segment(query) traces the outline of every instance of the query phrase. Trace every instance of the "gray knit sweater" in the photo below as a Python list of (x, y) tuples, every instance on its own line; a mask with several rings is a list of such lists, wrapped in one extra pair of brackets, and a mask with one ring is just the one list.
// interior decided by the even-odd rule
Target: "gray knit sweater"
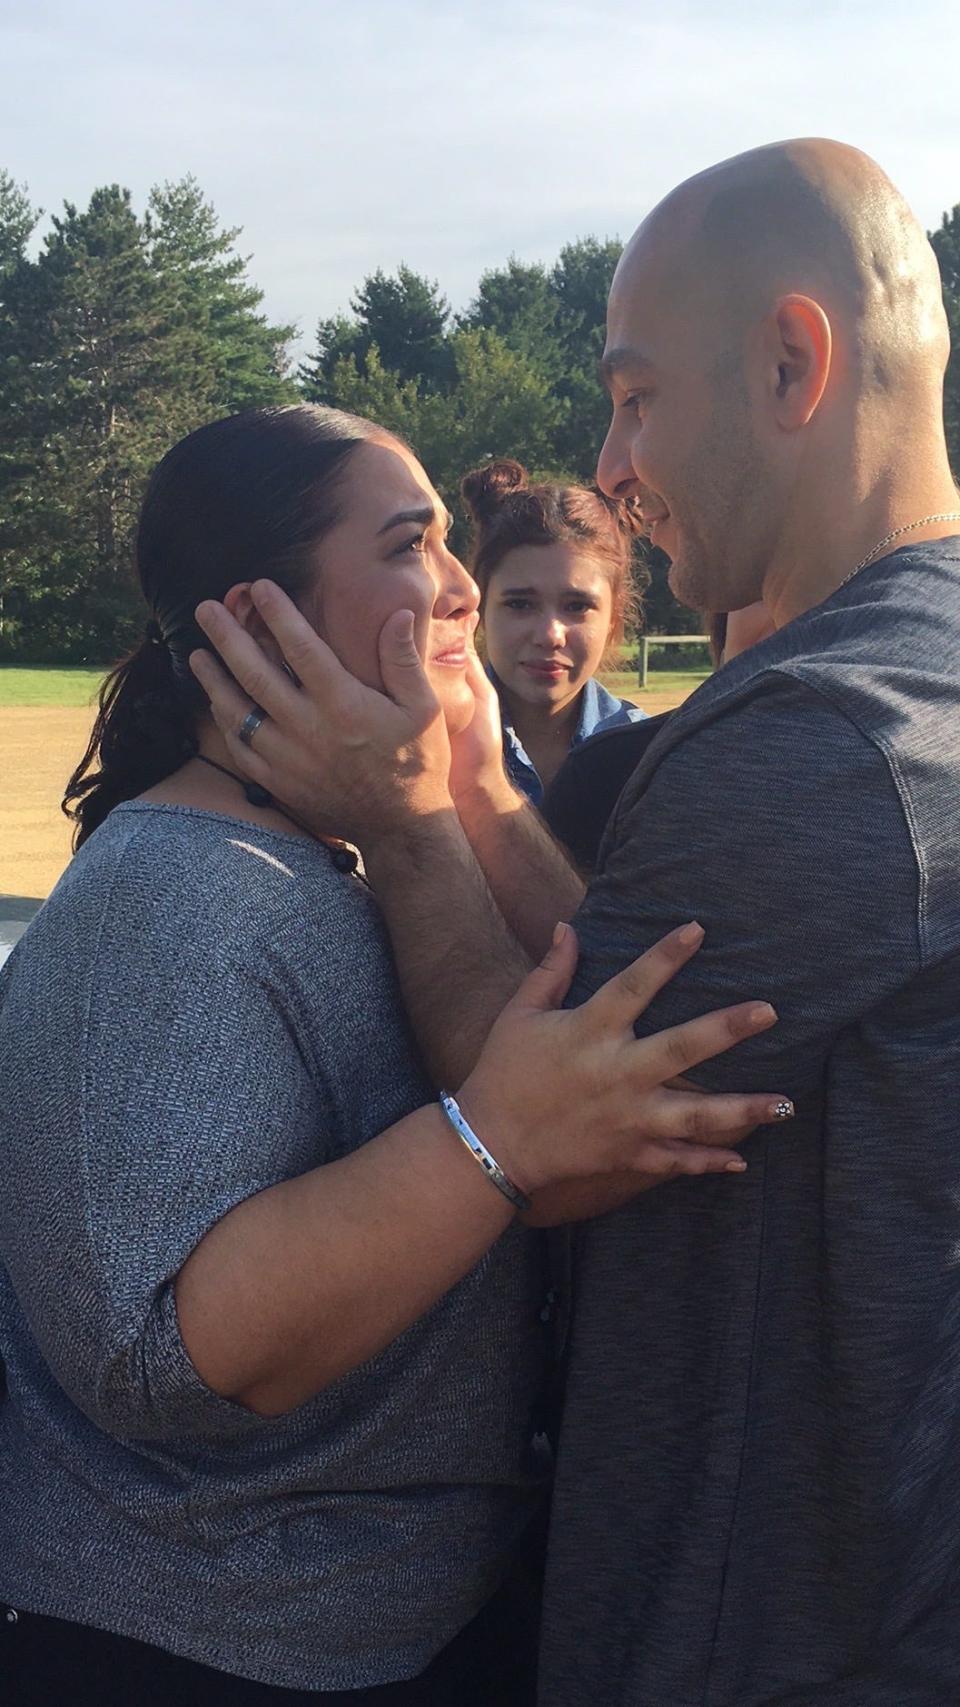
[(284, 1419), (262, 1419), (209, 1391), (190, 1364), (178, 1331), (171, 1279), (212, 1223), (250, 1194), (352, 1150), (433, 1095), (411, 1045), (375, 901), (357, 880), (336, 871), (318, 845), (212, 813), (135, 803), (116, 809), (72, 864), (0, 974), (0, 1116), (4, 1159), (0, 1220), (0, 1341), (8, 1386), (0, 1404), (0, 1597), (31, 1610), (103, 1627), (269, 1684), (323, 1690), (363, 1687), (418, 1673), (490, 1595), (531, 1508), (540, 1473), (527, 1444), (540, 1370), (538, 1241), (515, 1226), (464, 1281), (386, 1350)]

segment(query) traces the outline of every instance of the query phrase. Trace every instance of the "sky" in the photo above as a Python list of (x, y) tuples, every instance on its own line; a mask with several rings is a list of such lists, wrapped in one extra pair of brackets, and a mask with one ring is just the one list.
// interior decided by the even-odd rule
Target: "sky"
[(792, 135), (831, 134), (878, 157), (929, 229), (960, 199), (960, 9), (955, 0), (807, 0), (803, 7), (706, 0), (512, 0), (256, 0), (100, 0), (0, 0), (0, 162), (48, 212), (68, 200), (84, 205), (97, 184), (121, 182), (141, 209), (152, 184), (194, 173), (225, 224), (243, 226), (241, 246), (273, 320), (295, 322), (309, 344), (317, 318), (348, 308), (351, 293), (369, 272), (404, 262), (438, 281), (455, 308), (468, 304), (481, 273), (509, 257), (553, 262), (564, 243), (585, 235), (626, 237), (661, 196), (684, 176), (750, 146)]

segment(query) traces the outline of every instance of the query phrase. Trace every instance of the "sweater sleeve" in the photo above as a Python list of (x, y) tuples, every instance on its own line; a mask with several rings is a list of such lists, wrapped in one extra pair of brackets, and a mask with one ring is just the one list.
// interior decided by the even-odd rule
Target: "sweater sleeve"
[[(85, 1014), (76, 1069), (61, 1078), (57, 1095), (33, 1122), (34, 1139), (10, 1148), (3, 1244), (12, 1283), (49, 1370), (76, 1405), (102, 1430), (124, 1440), (227, 1438), (263, 1427), (262, 1419), (208, 1389), (193, 1368), (180, 1335), (172, 1283), (187, 1256), (216, 1221), (249, 1196), (324, 1160), (326, 1112), (322, 1084), (293, 1018), (294, 991), (285, 991), (283, 966), (267, 947), (236, 961), (219, 952), (214, 921), (191, 942), (148, 932), (137, 942), (121, 942), (122, 918), (108, 918), (96, 969), (82, 1003)], [(16, 1214), (16, 1204), (30, 1204), (30, 1215)]]
[(636, 1026), (641, 1035), (730, 1003), (751, 999), (771, 1001), (779, 1012), (778, 1026), (697, 1069), (695, 1077), (705, 1088), (782, 1091), (799, 1101), (816, 1094), (833, 1040), (919, 971), (919, 872), (905, 814), (885, 756), (829, 702), (805, 685), (783, 676), (765, 678), (759, 690), (668, 744), (656, 769), (626, 786), (601, 850), (599, 872), (575, 921), (582, 953), (570, 1001), (580, 1002), (669, 930), (698, 919), (707, 933), (701, 950), (650, 1006)]

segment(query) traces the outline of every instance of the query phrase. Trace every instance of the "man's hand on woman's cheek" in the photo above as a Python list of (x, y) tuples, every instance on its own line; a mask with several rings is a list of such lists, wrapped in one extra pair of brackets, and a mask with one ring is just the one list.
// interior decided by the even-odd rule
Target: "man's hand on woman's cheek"
[[(313, 832), (344, 837), (365, 848), (415, 818), (452, 808), (449, 790), (450, 748), (443, 716), (416, 649), (412, 612), (396, 611), (385, 623), (378, 642), (384, 691), (368, 687), (351, 675), (287, 596), (270, 581), (258, 581), (251, 589), (251, 599), (295, 680), (257, 642), (220, 602), (207, 601), (197, 609), (197, 621), (214, 650), (193, 653), (190, 667), (205, 693), (233, 765), (270, 792)], [(241, 741), (240, 730), (252, 708), (266, 713), (250, 742)]]

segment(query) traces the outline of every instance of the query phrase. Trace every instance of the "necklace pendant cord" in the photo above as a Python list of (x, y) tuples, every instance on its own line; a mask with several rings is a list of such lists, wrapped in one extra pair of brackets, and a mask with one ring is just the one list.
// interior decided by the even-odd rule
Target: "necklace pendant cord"
[[(277, 803), (272, 795), (258, 783), (250, 781), (203, 754), (195, 753), (195, 758), (234, 781), (241, 787), (249, 804), (265, 809), (269, 808), (277, 812), (300, 830), (305, 830), (305, 826), (289, 812)], [(325, 846), (334, 868), (345, 874), (361, 876), (358, 870), (359, 859), (354, 849), (340, 839), (306, 832)]]

